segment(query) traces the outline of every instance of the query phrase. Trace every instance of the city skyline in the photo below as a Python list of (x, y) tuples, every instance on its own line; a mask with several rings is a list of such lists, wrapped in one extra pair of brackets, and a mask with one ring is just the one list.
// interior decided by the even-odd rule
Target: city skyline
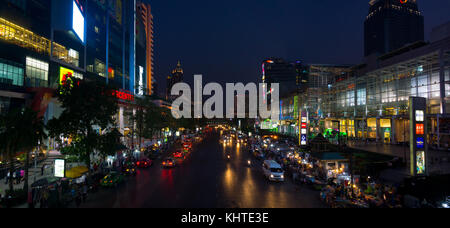
[[(269, 57), (280, 57), (289, 61), (302, 60), (307, 63), (334, 64), (358, 64), (362, 62), (364, 54), (364, 21), (369, 11), (369, 1), (358, 1), (354, 0), (341, 2), (327, 0), (318, 2), (282, 1), (271, 2), (250, 0), (240, 3), (240, 8), (233, 8), (234, 2), (213, 3), (201, 0), (193, 2), (177, 1), (151, 1), (155, 20), (155, 73), (160, 86), (159, 94), (164, 93), (166, 77), (175, 66), (179, 59), (183, 62), (187, 83), (193, 83), (193, 74), (203, 74), (205, 81), (215, 81), (220, 83), (233, 82), (254, 82), (259, 80), (261, 76), (260, 62)], [(425, 41), (429, 40), (432, 28), (440, 25), (450, 20), (446, 10), (450, 7), (450, 1), (431, 0), (429, 1), (418, 1), (419, 9), (425, 17)], [(310, 33), (306, 36), (302, 36), (303, 31)], [(330, 35), (336, 38), (329, 40)]]
[[(274, 0), (220, 1), (86, 0), (2, 0), (0, 7), (0, 140), (0, 208), (187, 208), (174, 213), (153, 214), (149, 218), (176, 224), (196, 223), (219, 224), (276, 223), (287, 218), (282, 212), (280, 218), (271, 208), (450, 208), (450, 20), (448, 0), (380, 0), (314, 1)], [(233, 212), (195, 209), (194, 208), (246, 209)]]

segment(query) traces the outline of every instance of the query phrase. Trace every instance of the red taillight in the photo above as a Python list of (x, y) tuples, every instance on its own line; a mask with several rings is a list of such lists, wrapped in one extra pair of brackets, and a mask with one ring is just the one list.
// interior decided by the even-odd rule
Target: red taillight
[(141, 164), (139, 163), (141, 162), (137, 162), (137, 165)]

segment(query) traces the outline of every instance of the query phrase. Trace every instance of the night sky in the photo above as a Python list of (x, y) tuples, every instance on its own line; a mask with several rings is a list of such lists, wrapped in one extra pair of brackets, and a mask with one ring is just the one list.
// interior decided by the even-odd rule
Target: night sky
[[(155, 71), (159, 86), (159, 92), (164, 94), (166, 85), (165, 79), (180, 59), (185, 71), (185, 81), (192, 83), (194, 74), (203, 74), (203, 81), (224, 83), (229, 82), (259, 82), (261, 77), (261, 61), (267, 57), (280, 57), (290, 60), (302, 60), (308, 63), (350, 64), (360, 63), (363, 55), (363, 26), (365, 17), (368, 12), (368, 0), (229, 0), (225, 1), (211, 0), (150, 0), (154, 17), (155, 35)], [(450, 0), (419, 0), (419, 7), (425, 17), (425, 34), (427, 41), (432, 28), (450, 20)]]

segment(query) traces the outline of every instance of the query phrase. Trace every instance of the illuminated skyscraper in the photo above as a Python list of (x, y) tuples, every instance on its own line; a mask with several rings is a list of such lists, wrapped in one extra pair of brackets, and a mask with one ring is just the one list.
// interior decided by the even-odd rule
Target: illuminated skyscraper
[(184, 72), (181, 66), (181, 62), (179, 60), (177, 66), (172, 72), (171, 75), (167, 77), (167, 84), (166, 97), (169, 101), (170, 100), (175, 97), (171, 96), (171, 90), (173, 86), (174, 85), (180, 82), (183, 82), (183, 78)]
[(424, 40), (424, 18), (418, 8), (417, 1), (415, 0), (370, 0), (370, 6), (369, 13), (365, 21), (365, 56), (368, 56), (372, 54), (377, 54), (381, 55), (400, 48), (408, 44)]
[(153, 50), (154, 44), (153, 37), (154, 39), (153, 28), (153, 16), (151, 12), (151, 5), (142, 1), (138, 3), (139, 16), (141, 17), (145, 27), (146, 41), (146, 85), (147, 93), (150, 95), (156, 92), (154, 89), (153, 83), (155, 82), (154, 71)]

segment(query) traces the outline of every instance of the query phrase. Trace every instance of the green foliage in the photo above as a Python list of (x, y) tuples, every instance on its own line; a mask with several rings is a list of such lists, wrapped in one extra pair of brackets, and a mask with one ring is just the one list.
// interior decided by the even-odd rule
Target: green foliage
[(61, 150), (63, 154), (70, 155), (76, 155), (90, 167), (90, 157), (94, 150), (98, 150), (101, 153), (109, 154), (116, 151), (105, 151), (105, 143), (115, 144), (119, 138), (113, 138), (112, 135), (104, 136), (96, 129), (99, 128), (107, 134), (114, 131), (115, 122), (113, 117), (116, 115), (118, 108), (117, 100), (113, 93), (114, 89), (99, 82), (93, 81), (85, 81), (75, 78), (71, 78), (68, 82), (60, 86), (55, 94), (63, 109), (64, 110), (59, 118), (56, 118), (49, 121), (48, 126), (51, 136), (56, 139), (63, 137), (72, 139), (71, 145), (63, 144)]
[[(15, 109), (0, 116), (0, 153), (6, 157), (7, 157), (10, 164), (10, 172), (14, 172), (14, 164), (16, 161), (15, 157), (21, 152), (24, 152), (25, 158), (28, 156), (30, 151), (37, 146), (40, 140), (41, 141), (48, 136), (45, 133), (45, 127), (42, 118), (38, 118), (36, 112), (28, 108), (22, 109)], [(13, 191), (13, 186), (10, 181), (10, 191)], [(29, 162), (27, 158), (25, 162)]]

